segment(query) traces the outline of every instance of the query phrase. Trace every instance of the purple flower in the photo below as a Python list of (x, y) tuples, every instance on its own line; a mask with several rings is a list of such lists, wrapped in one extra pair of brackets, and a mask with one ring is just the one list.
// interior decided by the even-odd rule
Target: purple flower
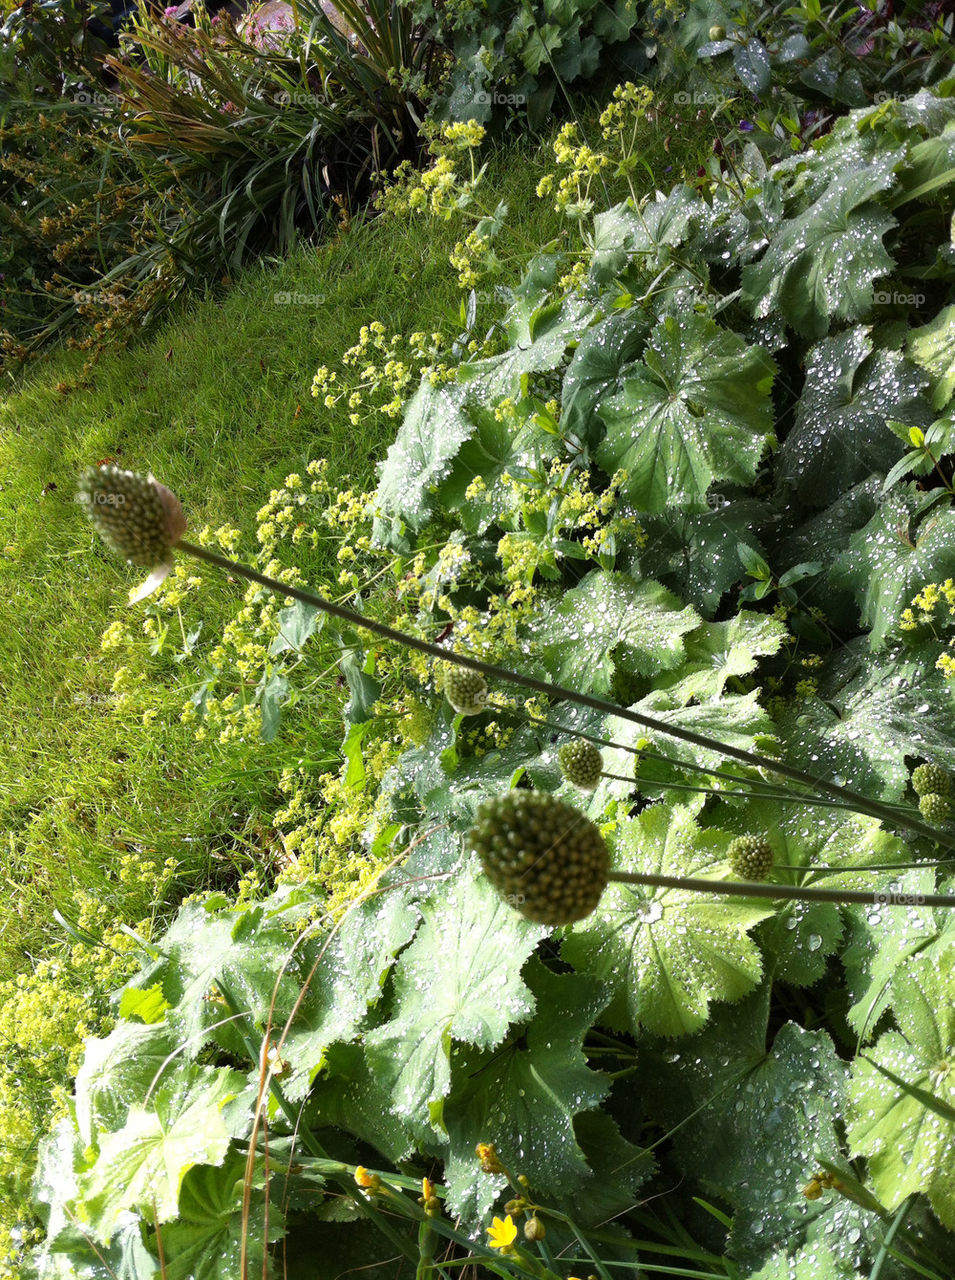
[(755, 126), (751, 121), (744, 119), (739, 122), (738, 127), (741, 132), (752, 132)]

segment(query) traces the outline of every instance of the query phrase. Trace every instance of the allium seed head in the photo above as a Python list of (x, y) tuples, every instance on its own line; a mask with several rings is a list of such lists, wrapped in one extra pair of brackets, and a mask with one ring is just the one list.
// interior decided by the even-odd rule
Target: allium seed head
[(947, 796), (935, 793), (927, 793), (921, 796), (919, 803), (919, 808), (922, 815), (926, 820), (932, 823), (941, 823), (948, 819), (951, 809), (951, 803)]
[(912, 773), (911, 780), (913, 788), (920, 797), (929, 794), (948, 795), (951, 789), (951, 778), (947, 770), (936, 764), (926, 763), (915, 768)]
[(147, 477), (111, 465), (104, 467), (89, 467), (81, 476), (77, 495), (94, 527), (110, 548), (131, 563), (151, 568), (168, 560), (175, 545), (185, 532), (186, 522), (181, 505), (175, 495), (151, 476)]
[(764, 837), (746, 836), (733, 839), (727, 851), (727, 859), (734, 874), (742, 879), (753, 881), (763, 881), (769, 873), (774, 863), (774, 855), (771, 845)]
[(599, 782), (603, 769), (602, 755), (598, 747), (586, 739), (577, 739), (561, 746), (557, 753), (560, 770), (565, 780), (583, 790), (593, 791)]
[(607, 848), (598, 828), (579, 810), (548, 793), (525, 790), (514, 790), (483, 802), (466, 840), (478, 855), (485, 873), (500, 895), (528, 919), (555, 927), (577, 921), (594, 911), (608, 882), (610, 866)]
[(452, 666), (444, 674), (444, 689), (446, 698), (455, 711), (464, 715), (478, 715), (484, 710), (488, 691), (484, 677), (478, 672), (458, 666)]
[[(131, 563), (155, 570), (146, 586), (151, 591), (171, 568), (173, 550), (185, 531), (186, 519), (178, 498), (151, 475), (145, 476), (110, 465), (87, 468), (80, 477), (77, 497), (96, 530), (111, 549)], [(137, 596), (148, 593), (144, 588)]]

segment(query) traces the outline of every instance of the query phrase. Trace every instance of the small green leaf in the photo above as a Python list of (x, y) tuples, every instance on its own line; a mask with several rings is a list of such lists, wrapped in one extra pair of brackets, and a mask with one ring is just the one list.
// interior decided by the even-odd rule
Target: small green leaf
[(161, 1022), (170, 1006), (163, 996), (161, 984), (142, 989), (130, 988), (124, 991), (121, 997), (118, 1011), (121, 1019), (139, 1018), (143, 1023), (149, 1024)]
[(280, 612), (276, 621), (277, 633), (269, 649), (270, 656), (275, 656), (288, 650), (299, 651), (316, 630), (320, 630), (327, 616), (315, 607), (297, 599), (292, 605), (287, 607)]

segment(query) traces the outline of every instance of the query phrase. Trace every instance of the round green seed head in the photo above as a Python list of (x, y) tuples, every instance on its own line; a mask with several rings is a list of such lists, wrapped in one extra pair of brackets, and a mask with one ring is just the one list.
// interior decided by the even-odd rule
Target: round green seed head
[(89, 467), (81, 474), (76, 500), (82, 504), (95, 529), (111, 549), (131, 563), (151, 568), (169, 562), (174, 547), (185, 530), (185, 518), (177, 498), (154, 479), (110, 465), (105, 467)]
[(930, 794), (945, 796), (949, 794), (951, 789), (951, 778), (947, 770), (936, 764), (926, 763), (915, 768), (912, 773), (911, 780), (913, 788), (920, 797)]
[(603, 762), (601, 752), (596, 745), (584, 739), (578, 739), (562, 745), (557, 752), (559, 766), (564, 779), (574, 785), (584, 790), (592, 791), (596, 788), (603, 770)]
[(462, 667), (454, 666), (447, 670), (444, 677), (444, 690), (446, 698), (455, 711), (464, 715), (478, 715), (485, 709), (488, 691), (484, 677), (478, 672)]
[(774, 854), (769, 842), (763, 837), (745, 836), (734, 839), (729, 846), (727, 853), (727, 859), (734, 874), (742, 879), (754, 881), (763, 881), (769, 873), (774, 863)]
[(555, 927), (577, 921), (594, 911), (608, 881), (610, 865), (607, 847), (597, 827), (574, 807), (549, 794), (525, 790), (514, 790), (486, 801), (481, 806), (466, 841), (478, 855), (486, 875), (500, 895), (528, 919)]
[(951, 809), (951, 803), (947, 796), (935, 793), (928, 793), (921, 796), (919, 803), (919, 808), (922, 815), (927, 821), (935, 823), (944, 822), (949, 816)]

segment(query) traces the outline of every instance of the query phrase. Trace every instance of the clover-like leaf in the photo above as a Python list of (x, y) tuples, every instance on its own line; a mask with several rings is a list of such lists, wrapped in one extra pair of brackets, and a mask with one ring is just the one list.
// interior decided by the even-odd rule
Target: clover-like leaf
[(671, 506), (703, 511), (706, 492), (713, 482), (751, 483), (773, 428), (773, 414), (770, 393), (777, 365), (760, 346), (750, 346), (707, 316), (693, 312), (665, 317), (652, 332), (640, 363), (627, 371), (621, 392), (600, 406), (599, 412), (607, 426), (607, 437), (597, 451), (598, 462), (610, 473), (622, 467), (629, 473), (621, 492), (640, 509), (655, 513)]
[[(759, 921), (770, 915), (773, 908), (737, 899), (722, 899), (688, 891), (613, 883), (607, 888), (597, 913), (583, 921), (564, 941), (562, 955), (576, 968), (598, 976), (608, 983), (614, 997), (607, 1014), (612, 1025), (635, 1030), (641, 1026), (658, 1035), (676, 1036), (692, 1032), (704, 1024), (712, 1000), (737, 1000), (753, 989), (762, 971), (759, 949), (747, 934)], [(725, 853), (731, 837), (720, 831), (699, 829), (689, 808), (654, 805), (622, 827), (615, 846), (615, 869), (718, 878), (725, 873)]]

